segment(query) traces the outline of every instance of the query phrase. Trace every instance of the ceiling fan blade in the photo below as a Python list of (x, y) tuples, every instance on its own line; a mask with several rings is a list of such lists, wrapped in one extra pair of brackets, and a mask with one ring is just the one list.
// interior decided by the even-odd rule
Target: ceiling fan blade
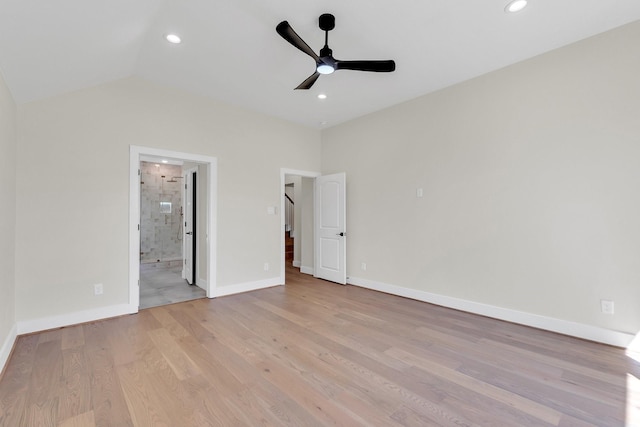
[(304, 81), (297, 87), (295, 88), (296, 90), (301, 89), (310, 89), (316, 81), (320, 75), (320, 73), (316, 71), (316, 72), (309, 77)]
[(317, 62), (319, 62), (319, 58), (317, 54), (312, 50), (292, 28), (287, 21), (283, 21), (277, 25), (276, 30), (283, 38), (295, 47), (313, 58)]
[(354, 70), (359, 71), (382, 72), (391, 72), (395, 70), (395, 62), (392, 60), (366, 60), (346, 61), (336, 60), (336, 70)]

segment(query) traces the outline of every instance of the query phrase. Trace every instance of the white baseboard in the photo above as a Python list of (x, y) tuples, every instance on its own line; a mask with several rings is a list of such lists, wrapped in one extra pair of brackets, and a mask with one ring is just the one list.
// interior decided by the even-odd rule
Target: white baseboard
[(72, 325), (78, 324), (129, 314), (136, 313), (139, 309), (128, 304), (117, 305), (88, 310), (60, 315), (17, 322), (17, 332), (19, 335)]
[(17, 324), (14, 324), (5, 340), (0, 348), (0, 376), (4, 370), (6, 364), (8, 360), (14, 345), (17, 338)]
[(301, 266), (300, 269), (301, 273), (311, 275), (313, 275), (315, 271), (313, 267), (303, 266)]
[(225, 296), (267, 288), (284, 284), (279, 277), (273, 277), (275, 278), (266, 279), (258, 281), (242, 283), (226, 286), (219, 287), (213, 290), (213, 297)]
[(349, 277), (347, 281), (349, 284), (446, 307), (536, 328), (623, 348), (628, 347), (634, 338), (633, 334), (626, 333), (578, 323), (489, 305), (447, 296), (416, 290), (356, 277)]
[(301, 265), (301, 261), (297, 260), (293, 260), (292, 264), (294, 267), (298, 267), (298, 269)]

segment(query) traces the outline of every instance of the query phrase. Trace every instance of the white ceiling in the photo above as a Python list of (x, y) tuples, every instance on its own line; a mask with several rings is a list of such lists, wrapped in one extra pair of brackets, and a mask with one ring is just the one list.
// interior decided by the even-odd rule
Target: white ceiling
[[(329, 0), (319, 2), (285, 0), (0, 0), (0, 69), (17, 103), (23, 103), (131, 76), (136, 76), (316, 128), (331, 126), (468, 79), (619, 26), (640, 19), (640, 0), (530, 0), (527, 9), (515, 14), (504, 13), (507, 0), (403, 0), (399, 1)], [(395, 59), (397, 70), (390, 74), (343, 71), (321, 77), (310, 91), (292, 90), (315, 70), (313, 60), (284, 41), (274, 30), (279, 21), (287, 20), (299, 35), (317, 52), (323, 45), (323, 33), (317, 26), (317, 16), (326, 12), (336, 15), (336, 28), (329, 33), (329, 44), (337, 59)], [(171, 32), (179, 34), (184, 42), (179, 45), (170, 45), (162, 36)], [(329, 97), (325, 100), (316, 99), (321, 92)]]

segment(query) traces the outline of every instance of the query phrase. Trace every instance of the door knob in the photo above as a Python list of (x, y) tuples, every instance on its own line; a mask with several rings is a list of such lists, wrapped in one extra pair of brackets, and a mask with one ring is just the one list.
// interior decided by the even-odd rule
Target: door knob
[(342, 232), (341, 232), (337, 234), (337, 236), (341, 236), (342, 237), (346, 235), (346, 233)]
[(194, 234), (191, 232), (186, 232), (185, 234), (190, 235)]

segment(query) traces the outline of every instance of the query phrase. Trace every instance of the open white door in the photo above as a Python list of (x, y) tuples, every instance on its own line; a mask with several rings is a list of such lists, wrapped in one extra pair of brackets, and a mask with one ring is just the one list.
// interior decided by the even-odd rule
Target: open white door
[(194, 179), (195, 175), (195, 169), (190, 169), (184, 172), (183, 179), (185, 184), (183, 222), (184, 220), (183, 249), (183, 256), (184, 260), (183, 267), (183, 277), (190, 285), (194, 285), (194, 262), (195, 258), (194, 243), (195, 219), (194, 215), (195, 211), (195, 200), (194, 195), (195, 183)]
[(315, 188), (315, 272), (313, 276), (346, 285), (346, 192), (345, 187), (346, 177), (345, 173), (316, 177)]

